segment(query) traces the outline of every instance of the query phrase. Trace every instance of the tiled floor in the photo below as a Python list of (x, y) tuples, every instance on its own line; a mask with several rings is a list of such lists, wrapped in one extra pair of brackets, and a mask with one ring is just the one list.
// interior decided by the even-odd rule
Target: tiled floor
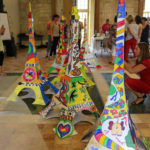
[[(0, 88), (0, 97), (4, 97), (4, 101), (2, 98), (0, 101), (0, 150), (82, 150), (85, 146), (85, 144), (80, 142), (82, 136), (92, 125), (86, 123), (82, 123), (75, 126), (76, 130), (77, 130), (78, 134), (66, 139), (62, 140), (58, 139), (56, 135), (54, 134), (53, 129), (58, 123), (58, 119), (44, 120), (41, 116), (34, 114), (33, 116), (24, 103), (20, 100), (16, 102), (9, 102), (5, 101), (5, 97), (8, 97), (13, 90), (16, 86), (19, 79), (14, 79), (14, 83), (8, 78), (6, 82), (11, 84), (4, 90)], [(92, 73), (100, 95), (101, 95), (103, 102), (105, 103), (108, 94), (109, 86), (104, 78), (101, 73), (112, 73), (113, 66), (108, 64), (108, 56), (104, 54), (103, 58), (98, 56), (98, 62), (102, 65), (102, 69), (96, 71)], [(9, 73), (18, 72), (23, 72), (24, 66), (26, 60), (27, 50), (19, 50), (17, 58), (6, 57), (4, 64), (4, 70)], [(133, 120), (137, 126), (138, 132), (137, 131), (138, 136), (150, 137), (150, 114), (137, 114), (132, 115)], [(37, 50), (41, 66), (46, 73), (52, 63), (52, 62), (43, 57), (45, 57), (46, 50), (39, 49)]]

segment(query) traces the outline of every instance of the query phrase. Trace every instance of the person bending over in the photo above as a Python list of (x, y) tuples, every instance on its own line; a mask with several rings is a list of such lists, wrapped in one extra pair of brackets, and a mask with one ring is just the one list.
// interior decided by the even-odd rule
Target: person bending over
[(134, 74), (139, 74), (140, 78), (140, 79), (127, 78), (125, 81), (126, 85), (126, 88), (132, 91), (137, 96), (137, 100), (131, 103), (134, 104), (139, 104), (144, 102), (145, 95), (150, 93), (150, 55), (149, 48), (147, 44), (148, 43), (142, 42), (138, 44), (137, 45), (135, 50), (135, 54), (137, 58), (137, 59), (135, 63), (136, 65), (133, 67), (129, 64), (126, 62), (125, 63), (125, 68), (129, 73)]

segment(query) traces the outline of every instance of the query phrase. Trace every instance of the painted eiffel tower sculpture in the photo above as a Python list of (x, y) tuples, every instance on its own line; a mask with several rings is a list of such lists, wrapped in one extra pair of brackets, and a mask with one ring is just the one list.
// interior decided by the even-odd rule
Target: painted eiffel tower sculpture
[(80, 54), (79, 58), (80, 56), (80, 61), (84, 64), (88, 66), (90, 68), (98, 68), (96, 69), (100, 68), (101, 68), (101, 67), (96, 60), (96, 59), (91, 52), (88, 44), (88, 40), (87, 27), (87, 21), (85, 17), (84, 22), (84, 35), (81, 49), (80, 50)]
[(64, 77), (62, 84), (62, 88), (60, 89), (58, 93), (55, 97), (58, 101), (62, 103), (66, 106), (66, 107), (65, 111), (63, 108), (60, 121), (55, 129), (56, 135), (60, 138), (64, 138), (72, 136), (74, 133), (74, 124), (73, 124), (76, 114), (83, 111), (83, 110), (87, 110), (95, 114), (99, 113), (95, 105), (89, 95), (85, 85), (85, 82), (80, 69), (79, 53), (78, 40), (79, 20), (78, 10), (77, 9), (76, 5), (76, 1), (74, 1), (74, 5), (72, 9), (71, 31), (73, 33), (72, 36), (72, 50), (70, 55), (68, 64), (66, 74)]
[[(64, 76), (65, 75), (68, 62), (72, 48), (72, 44), (70, 48), (70, 46), (68, 46), (68, 51), (67, 48), (64, 37), (64, 30), (65, 26), (64, 22), (64, 18), (62, 15), (61, 20), (60, 26), (61, 30), (61, 34), (60, 38), (59, 49), (58, 48), (56, 59), (54, 63), (48, 72), (50, 73), (51, 71), (55, 69), (59, 71), (59, 72), (56, 78), (53, 78), (55, 79), (50, 82), (54, 85), (54, 86), (59, 87), (59, 83), (60, 84), (62, 79)], [(80, 67), (82, 75), (87, 82), (88, 84), (88, 86), (93, 86), (95, 85), (88, 77), (85, 72), (86, 71), (91, 72), (90, 68), (84, 63), (85, 64)], [(56, 62), (57, 58), (58, 57), (59, 57), (60, 63), (58, 66)], [(72, 32), (71, 40), (72, 41), (73, 34)]]
[[(69, 53), (71, 48), (70, 49), (68, 45), (68, 49), (65, 41), (64, 27), (65, 28), (64, 16), (61, 16), (60, 27), (60, 38), (59, 47), (57, 53), (56, 59), (54, 63), (50, 68), (48, 72), (49, 73), (50, 73), (54, 70), (56, 69), (58, 71), (58, 75), (50, 82), (56, 87), (57, 85), (59, 88), (59, 84), (61, 83), (61, 80), (65, 74), (68, 61), (69, 57)], [(57, 65), (59, 59), (60, 63), (58, 64)], [(56, 62), (57, 60), (57, 63)]]
[(102, 115), (97, 128), (89, 143), (85, 149), (86, 150), (136, 150), (136, 137), (130, 116), (129, 115), (128, 107), (126, 97), (125, 87), (124, 80), (124, 72), (123, 74), (124, 66), (124, 49), (125, 27), (126, 7), (125, 0), (119, 0), (117, 17), (118, 17), (117, 24), (117, 28), (116, 49), (116, 55), (112, 80), (109, 92), (108, 100), (106, 104)]
[(90, 110), (91, 107), (93, 111), (94, 110), (97, 111), (95, 107), (95, 109), (93, 109), (95, 106), (88, 93), (85, 85), (85, 81), (83, 76), (82, 75), (81, 65), (79, 59), (79, 55), (78, 38), (79, 22), (79, 18), (78, 11), (76, 5), (74, 5), (72, 9), (72, 14), (71, 29), (73, 34), (71, 35), (73, 36), (72, 38), (73, 40), (69, 58), (66, 70), (66, 73), (62, 80), (62, 85), (57, 95), (53, 97), (56, 97), (54, 98), (61, 102), (70, 109), (74, 109), (82, 111), (83, 110)]
[(81, 121), (87, 121), (91, 122), (92, 121), (88, 118), (90, 117), (86, 117), (81, 113), (83, 110), (87, 110), (91, 112), (97, 116), (99, 113), (95, 105), (90, 97), (86, 88), (85, 81), (82, 75), (82, 71), (80, 69), (81, 65), (79, 59), (78, 37), (79, 23), (79, 18), (78, 11), (76, 5), (76, 0), (74, 0), (74, 5), (72, 9), (72, 19), (71, 23), (72, 41), (72, 47), (69, 56), (68, 64), (66, 69), (66, 73), (62, 80), (62, 85), (58, 93), (53, 97), (52, 101), (41, 113), (41, 115), (45, 118), (48, 113), (51, 113), (55, 106), (59, 106), (60, 110), (61, 110), (60, 121), (55, 129), (55, 132), (59, 138), (66, 138), (71, 136), (75, 134), (74, 125), (77, 123)]
[(66, 56), (68, 52), (67, 51), (67, 45), (65, 41), (65, 35), (64, 31), (65, 27), (65, 20), (64, 16), (61, 16), (60, 21), (60, 39), (57, 51), (56, 58), (53, 65), (52, 65), (48, 71), (49, 75), (53, 70), (57, 70), (59, 72), (63, 66)]
[(14, 91), (7, 100), (14, 101), (16, 100), (16, 96), (24, 89), (26, 88), (31, 89), (34, 91), (35, 95), (35, 100), (33, 104), (37, 104), (42, 105), (48, 104), (50, 101), (50, 99), (48, 99), (44, 92), (44, 88), (46, 84), (47, 85), (55, 92), (53, 93), (57, 93), (58, 91), (46, 78), (45, 76), (44, 78), (44, 73), (42, 73), (40, 64), (38, 58), (35, 46), (34, 33), (33, 20), (33, 16), (31, 10), (31, 3), (29, 0), (29, 6), (28, 21), (29, 39), (29, 45), (27, 59), (25, 66), (25, 69), (23, 74), (21, 78), (21, 80), (18, 84), (18, 85)]

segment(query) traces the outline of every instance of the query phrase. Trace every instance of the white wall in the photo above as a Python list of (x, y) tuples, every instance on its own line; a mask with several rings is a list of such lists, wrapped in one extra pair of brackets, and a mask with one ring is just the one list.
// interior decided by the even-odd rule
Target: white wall
[(20, 33), (20, 27), (19, 12), (19, 0), (3, 0), (4, 2), (4, 10), (8, 12), (8, 16), (10, 29), (10, 32), (13, 32), (13, 35), (15, 39), (16, 44), (18, 41), (17, 35)]

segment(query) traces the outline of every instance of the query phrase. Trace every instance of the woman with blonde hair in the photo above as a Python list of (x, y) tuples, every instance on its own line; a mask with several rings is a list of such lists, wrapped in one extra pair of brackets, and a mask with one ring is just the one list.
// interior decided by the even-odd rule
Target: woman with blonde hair
[(129, 73), (134, 74), (139, 74), (140, 78), (140, 79), (127, 78), (125, 81), (126, 83), (126, 87), (132, 91), (137, 97), (137, 100), (131, 103), (134, 104), (139, 104), (144, 102), (145, 94), (149, 94), (150, 92), (150, 55), (149, 48), (147, 44), (148, 43), (142, 42), (138, 44), (137, 45), (135, 50), (135, 54), (137, 58), (137, 59), (135, 63), (136, 65), (132, 67), (131, 65), (126, 62), (125, 63), (125, 68)]
[(139, 38), (140, 38), (139, 35), (140, 37), (139, 31), (140, 33), (139, 29), (140, 30), (138, 25), (136, 24), (132, 15), (129, 15), (127, 18), (128, 24), (126, 33), (125, 46), (125, 61), (129, 60), (128, 59), (129, 49), (131, 48), (133, 52), (135, 58), (135, 53), (134, 51)]

